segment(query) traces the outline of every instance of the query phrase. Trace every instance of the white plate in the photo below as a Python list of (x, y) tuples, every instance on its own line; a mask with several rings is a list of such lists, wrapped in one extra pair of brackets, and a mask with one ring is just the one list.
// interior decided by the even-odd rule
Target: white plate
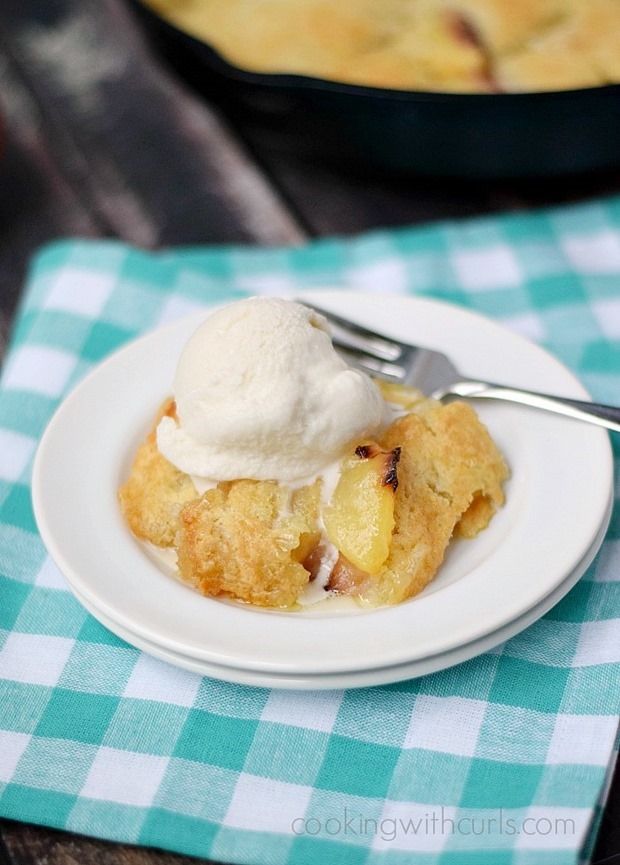
[[(179, 351), (208, 310), (155, 331), (112, 355), (73, 391), (50, 422), (38, 451), (33, 474), (33, 499), (38, 526), (49, 551), (81, 601), (105, 624), (145, 650), (212, 675), (261, 684), (311, 681), (314, 688), (372, 683), (379, 675), (384, 682), (423, 674), (433, 662), (448, 666), (489, 648), (527, 625), (565, 594), (595, 554), (607, 528), (612, 494), (613, 466), (608, 434), (598, 427), (515, 405), (481, 402), (476, 407), (512, 467), (505, 506), (478, 538), (453, 544), (436, 580), (418, 597), (399, 606), (368, 611), (328, 606), (298, 613), (263, 610), (201, 597), (162, 571), (128, 532), (118, 506), (116, 490), (128, 471), (135, 449), (150, 427), (159, 403), (170, 393)], [(574, 376), (547, 352), (482, 317), (453, 306), (415, 298), (325, 291), (307, 294), (307, 298), (396, 337), (442, 349), (469, 375), (579, 398), (588, 396)]]

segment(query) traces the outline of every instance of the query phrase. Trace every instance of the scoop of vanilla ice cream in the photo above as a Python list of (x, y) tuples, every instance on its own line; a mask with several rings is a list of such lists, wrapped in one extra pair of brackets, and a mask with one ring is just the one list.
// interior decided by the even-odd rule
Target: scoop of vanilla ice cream
[(347, 447), (373, 435), (383, 425), (385, 404), (378, 389), (368, 376), (350, 368), (334, 350), (325, 318), (297, 302), (259, 296), (234, 303), (215, 312), (192, 335), (182, 353), (176, 371), (174, 390), (179, 422), (164, 416), (156, 430), (159, 451), (182, 472), (216, 482), (244, 478), (300, 483), (318, 475), (346, 453)]

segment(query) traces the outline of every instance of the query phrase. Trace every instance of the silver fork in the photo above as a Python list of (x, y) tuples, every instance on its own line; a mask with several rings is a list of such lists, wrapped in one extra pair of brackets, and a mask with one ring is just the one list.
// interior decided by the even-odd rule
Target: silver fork
[(441, 400), (456, 398), (497, 399), (522, 404), (589, 422), (620, 433), (620, 408), (591, 402), (550, 395), (479, 380), (472, 380), (464, 377), (445, 354), (435, 350), (403, 343), (375, 332), (314, 305), (302, 302), (324, 316), (330, 324), (334, 345), (351, 366), (386, 380), (416, 387), (426, 395)]

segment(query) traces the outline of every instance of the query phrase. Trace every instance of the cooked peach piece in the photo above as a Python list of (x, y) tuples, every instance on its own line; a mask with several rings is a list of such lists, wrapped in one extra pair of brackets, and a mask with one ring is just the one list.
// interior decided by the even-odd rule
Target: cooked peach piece
[(362, 571), (372, 574), (379, 570), (388, 557), (394, 524), (394, 494), (397, 483), (396, 469), (400, 452), (399, 448), (384, 451), (375, 443), (357, 447), (355, 454), (343, 462), (339, 480), (328, 506), (324, 510), (323, 519), (327, 536), (345, 558)]

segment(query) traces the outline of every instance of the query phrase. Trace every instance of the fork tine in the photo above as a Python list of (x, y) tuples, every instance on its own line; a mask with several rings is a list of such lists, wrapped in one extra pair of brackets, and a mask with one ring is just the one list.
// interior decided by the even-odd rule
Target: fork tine
[(390, 361), (384, 361), (361, 350), (340, 343), (337, 338), (333, 338), (333, 343), (339, 353), (347, 362), (350, 366), (358, 369), (370, 375), (392, 381), (403, 382), (407, 371), (401, 366)]
[(356, 323), (352, 322), (313, 304), (304, 302), (305, 305), (322, 315), (327, 319), (331, 327), (334, 344), (343, 349), (350, 349), (354, 351), (360, 351), (379, 360), (390, 362), (398, 361), (409, 348), (402, 343), (368, 329)]
[(461, 376), (449, 358), (441, 352), (391, 339), (312, 304), (305, 304), (326, 317), (331, 327), (333, 345), (350, 364), (372, 375), (378, 376), (387, 380), (417, 387), (429, 395), (442, 388), (459, 380)]

